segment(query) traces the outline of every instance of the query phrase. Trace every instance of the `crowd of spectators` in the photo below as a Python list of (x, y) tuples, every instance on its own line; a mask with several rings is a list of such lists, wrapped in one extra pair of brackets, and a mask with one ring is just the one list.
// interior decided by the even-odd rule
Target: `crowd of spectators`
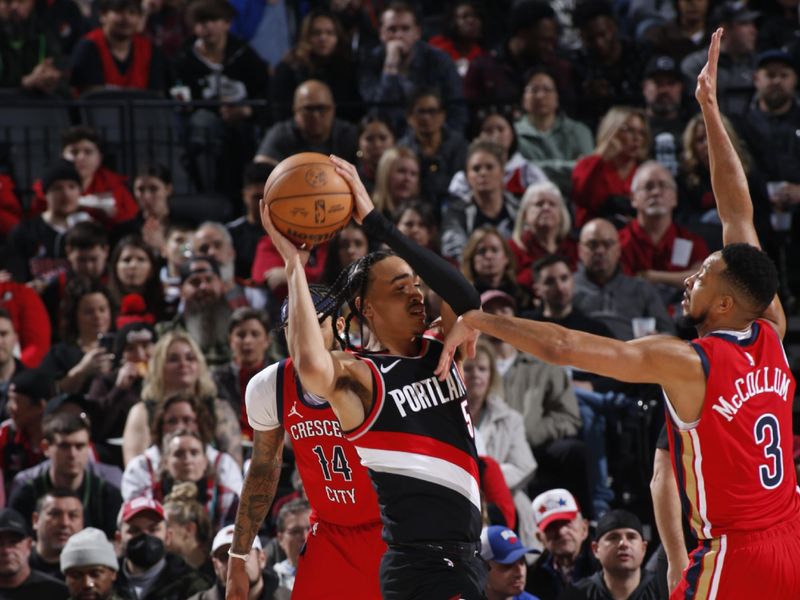
[[(276, 323), (287, 289), (282, 259), (261, 226), (258, 201), (274, 165), (300, 151), (335, 154), (355, 164), (376, 205), (406, 235), (452, 261), (481, 294), (484, 311), (547, 321), (621, 340), (662, 333), (692, 336), (680, 323), (683, 282), (723, 240), (710, 179), (705, 129), (692, 95), (711, 31), (723, 26), (718, 93), (730, 135), (746, 169), (761, 242), (779, 265), (783, 306), (795, 311), (800, 250), (800, 108), (796, 99), (800, 58), (799, 1), (514, 0), (430, 2), (191, 0), (0, 0), (0, 101), (46, 105), (139, 95), (173, 101), (186, 165), (203, 152), (213, 163), (212, 191), (228, 199), (230, 222), (204, 221), (203, 197), (181, 191), (191, 210), (176, 210), (175, 172), (154, 162), (123, 173), (113, 147), (74, 110), (72, 126), (63, 130), (55, 154), (28, 190), (14, 180), (28, 154), (0, 135), (0, 508), (0, 598), (76, 598), (92, 587), (101, 599), (162, 600), (223, 598), (232, 528), (253, 437), (243, 401), (248, 380), (287, 353)], [(643, 572), (644, 557), (656, 548), (648, 480), (664, 411), (659, 391), (541, 362), (500, 340), (485, 337), (463, 370), (482, 463), (486, 521), (482, 552), (491, 565), (488, 598), (657, 598), (664, 597), (664, 568)], [(278, 497), (247, 562), (253, 598), (288, 598), (312, 514), (288, 449)], [(305, 271), (310, 281), (332, 284), (342, 269), (379, 246), (352, 222), (331, 241), (313, 249)], [(437, 318), (441, 299), (426, 289), (428, 316)]]

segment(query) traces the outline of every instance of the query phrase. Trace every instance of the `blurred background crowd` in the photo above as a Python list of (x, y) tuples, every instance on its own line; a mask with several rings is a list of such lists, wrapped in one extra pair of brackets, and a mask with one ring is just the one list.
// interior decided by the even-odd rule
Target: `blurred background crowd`
[[(250, 377), (287, 354), (277, 317), (287, 289), (282, 259), (261, 227), (258, 204), (273, 165), (300, 151), (336, 154), (355, 164), (377, 207), (406, 235), (453, 261), (481, 293), (484, 311), (541, 320), (623, 340), (654, 334), (695, 335), (680, 324), (683, 282), (723, 240), (710, 178), (705, 128), (692, 94), (712, 30), (724, 26), (719, 72), (719, 98), (729, 132), (746, 169), (761, 243), (779, 266), (783, 307), (794, 316), (800, 285), (800, 109), (797, 98), (800, 40), (799, 0), (490, 0), (384, 2), (379, 0), (0, 0), (0, 412), (0, 507), (0, 598), (77, 597), (89, 582), (110, 599), (222, 598), (233, 521), (253, 438), (242, 399)], [(639, 532), (633, 578), (646, 563), (661, 578), (635, 580), (644, 598), (666, 597), (650, 492), (654, 454), (662, 451), (663, 400), (654, 386), (628, 384), (544, 363), (486, 336), (464, 368), (471, 416), (478, 428), (487, 524), (483, 548), (494, 569), (490, 598), (513, 597), (525, 588), (539, 598), (590, 597), (596, 573), (620, 571), (603, 552), (603, 537), (618, 526)], [(288, 446), (279, 493), (254, 551), (251, 598), (288, 598), (298, 554), (310, 527), (310, 510)], [(310, 281), (331, 285), (343, 268), (379, 246), (353, 222), (328, 243), (314, 248), (306, 271)], [(796, 374), (800, 357), (800, 321), (790, 317), (787, 351)], [(429, 318), (437, 317), (440, 300), (426, 292)]]

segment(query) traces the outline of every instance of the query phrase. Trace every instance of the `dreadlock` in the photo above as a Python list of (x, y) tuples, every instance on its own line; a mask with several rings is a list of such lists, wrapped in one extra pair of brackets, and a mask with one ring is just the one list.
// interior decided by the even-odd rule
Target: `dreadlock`
[(394, 253), (382, 250), (370, 253), (352, 263), (347, 268), (342, 270), (327, 292), (325, 297), (332, 299), (330, 306), (326, 307), (320, 318), (324, 319), (334, 314), (345, 301), (350, 309), (345, 322), (345, 329), (344, 340), (339, 334), (334, 323), (333, 328), (334, 336), (343, 350), (356, 350), (350, 341), (349, 329), (353, 317), (358, 317), (363, 339), (363, 329), (364, 315), (354, 300), (360, 296), (363, 305), (363, 299), (368, 289), (369, 275), (372, 266), (378, 262), (394, 255)]

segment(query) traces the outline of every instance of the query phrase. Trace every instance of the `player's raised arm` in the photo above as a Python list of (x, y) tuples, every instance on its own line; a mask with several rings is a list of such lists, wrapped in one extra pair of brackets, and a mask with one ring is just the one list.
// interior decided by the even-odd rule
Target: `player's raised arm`
[[(761, 248), (753, 222), (753, 208), (746, 175), (740, 159), (724, 127), (717, 100), (717, 68), (723, 31), (720, 27), (712, 35), (708, 53), (708, 60), (698, 77), (696, 92), (696, 96), (703, 114), (707, 136), (712, 187), (723, 228), (723, 244), (744, 243)], [(777, 295), (761, 317), (773, 323), (782, 338), (785, 333), (786, 327), (785, 315)]]
[[(336, 167), (338, 173), (347, 180), (353, 192), (355, 203), (354, 218), (363, 225), (364, 230), (372, 237), (385, 243), (399, 256), (407, 262), (420, 278), (436, 292), (450, 309), (443, 307), (442, 314), (442, 329), (446, 334), (455, 321), (455, 316), (480, 307), (480, 297), (473, 285), (469, 283), (457, 269), (439, 255), (421, 246), (403, 234), (378, 211), (374, 210), (374, 206), (360, 179), (354, 165), (332, 155), (331, 160)], [(470, 340), (470, 344), (474, 347), (474, 340)], [(475, 352), (467, 352), (471, 356)]]

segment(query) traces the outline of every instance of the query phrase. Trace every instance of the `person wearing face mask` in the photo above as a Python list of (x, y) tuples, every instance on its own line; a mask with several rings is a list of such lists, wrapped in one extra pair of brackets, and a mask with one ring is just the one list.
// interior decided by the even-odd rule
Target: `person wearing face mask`
[(124, 503), (118, 517), (118, 528), (114, 538), (122, 555), (115, 585), (120, 595), (130, 600), (184, 600), (193, 594), (207, 589), (211, 582), (189, 567), (183, 559), (165, 550), (169, 535), (167, 528), (164, 509), (160, 503), (152, 499), (140, 497)]

